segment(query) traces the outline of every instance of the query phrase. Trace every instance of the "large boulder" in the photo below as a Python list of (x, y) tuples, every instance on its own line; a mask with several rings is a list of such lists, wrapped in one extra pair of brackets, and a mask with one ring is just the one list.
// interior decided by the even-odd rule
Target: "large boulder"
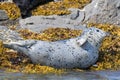
[(111, 24), (120, 25), (120, 0), (92, 0), (92, 2), (86, 6), (85, 6), (83, 10), (85, 11), (85, 17), (84, 21), (90, 22), (101, 23), (107, 23)]
[(21, 25), (18, 27), (25, 29), (26, 29), (26, 28), (31, 30), (35, 32), (40, 32), (44, 30), (52, 27), (53, 28), (60, 27), (58, 28), (63, 28), (78, 29), (84, 29), (84, 25), (83, 27), (80, 23), (80, 21), (81, 23), (84, 18), (84, 12), (82, 11), (80, 11), (80, 9), (71, 8), (69, 9), (71, 12), (72, 13), (68, 15), (64, 15), (62, 16), (56, 15), (42, 16), (43, 15), (39, 16), (32, 16), (25, 19), (20, 19), (19, 24)]

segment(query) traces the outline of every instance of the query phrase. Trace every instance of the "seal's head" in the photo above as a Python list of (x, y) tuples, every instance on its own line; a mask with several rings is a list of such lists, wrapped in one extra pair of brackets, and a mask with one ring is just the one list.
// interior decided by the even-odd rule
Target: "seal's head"
[(102, 40), (107, 36), (110, 34), (100, 29), (93, 27), (89, 27), (91, 28), (88, 28), (82, 33), (87, 36), (88, 42), (89, 42), (94, 45), (96, 45), (96, 47), (100, 45)]
[(87, 29), (83, 32), (88, 32), (89, 35), (96, 35), (94, 34), (104, 37), (108, 35), (108, 33), (100, 29), (93, 27), (91, 27)]

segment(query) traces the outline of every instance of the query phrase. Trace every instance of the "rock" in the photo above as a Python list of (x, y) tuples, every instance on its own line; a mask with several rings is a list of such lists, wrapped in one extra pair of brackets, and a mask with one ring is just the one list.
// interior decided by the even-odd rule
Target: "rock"
[(86, 6), (85, 6), (83, 10), (85, 11), (85, 17), (84, 22), (88, 22), (99, 23), (107, 23), (111, 24), (120, 25), (120, 0), (92, 0), (92, 2)]
[(4, 26), (0, 26), (0, 40), (4, 41), (4, 42), (17, 41), (24, 39), (22, 38), (21, 38), (19, 34), (15, 31), (13, 31)]
[(21, 28), (27, 28), (35, 32), (40, 32), (44, 30), (52, 27), (53, 28), (59, 27), (62, 28), (78, 29), (80, 29), (84, 27), (80, 24), (84, 19), (84, 15), (85, 17), (84, 12), (84, 11), (79, 10), (81, 9), (72, 8), (68, 10), (72, 11), (71, 12), (71, 14), (67, 15), (60, 16), (58, 15), (42, 16), (43, 15), (39, 16), (32, 16), (25, 19), (20, 19), (19, 23)]
[(71, 14), (67, 16), (72, 20), (73, 20), (81, 22), (83, 21), (85, 16), (85, 12), (82, 10), (75, 8), (70, 8), (67, 10), (71, 11)]
[[(31, 10), (35, 9), (38, 5), (43, 5), (52, 1), (55, 1), (53, 0), (13, 0), (14, 3), (19, 7), (21, 14), (21, 16), (23, 19), (31, 16), (32, 15)], [(58, 1), (62, 1), (60, 0), (54, 0), (57, 2)]]
[(75, 20), (78, 16), (79, 18), (79, 10), (78, 9), (70, 8), (69, 11), (71, 11), (70, 18), (70, 19)]
[(9, 19), (5, 11), (4, 10), (0, 10), (0, 21), (4, 21)]
[(107, 34), (107, 33), (99, 29), (93, 27), (91, 28), (85, 29), (82, 35), (78, 37), (70, 39), (58, 41), (51, 42), (38, 40), (25, 40), (14, 42), (8, 43), (4, 43), (4, 47), (12, 49), (17, 51), (26, 55), (30, 58), (32, 62), (36, 64), (40, 64), (44, 66), (51, 66), (57, 68), (87, 68), (94, 64), (98, 59), (98, 52), (101, 42), (103, 39)]

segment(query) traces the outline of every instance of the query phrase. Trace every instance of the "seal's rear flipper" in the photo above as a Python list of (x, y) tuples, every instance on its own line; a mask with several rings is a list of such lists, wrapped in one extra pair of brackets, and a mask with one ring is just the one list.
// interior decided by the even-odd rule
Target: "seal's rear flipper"
[(12, 42), (9, 43), (3, 42), (4, 47), (7, 48), (13, 49), (13, 46), (25, 47), (28, 48), (26, 47), (31, 47), (33, 45), (38, 41), (34, 40), (26, 40), (24, 41)]
[(35, 44), (36, 44), (37, 41), (35, 40), (26, 40), (24, 41), (13, 42), (7, 43), (3, 42), (3, 46), (6, 48), (12, 49), (16, 51), (24, 54), (28, 56), (30, 54), (28, 52), (31, 46)]

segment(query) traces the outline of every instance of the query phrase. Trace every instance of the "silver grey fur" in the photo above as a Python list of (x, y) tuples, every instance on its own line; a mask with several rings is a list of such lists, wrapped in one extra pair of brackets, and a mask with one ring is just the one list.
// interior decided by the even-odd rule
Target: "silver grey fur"
[(57, 68), (87, 68), (94, 64), (98, 59), (98, 50), (102, 40), (107, 34), (107, 33), (99, 29), (92, 27), (84, 30), (82, 35), (75, 38), (70, 39), (66, 40), (57, 41), (53, 42), (50, 42), (38, 40), (27, 40), (15, 42), (8, 43), (4, 43), (4, 46), (8, 48), (12, 49), (27, 55), (32, 61), (34, 63), (43, 65), (50, 66)]

